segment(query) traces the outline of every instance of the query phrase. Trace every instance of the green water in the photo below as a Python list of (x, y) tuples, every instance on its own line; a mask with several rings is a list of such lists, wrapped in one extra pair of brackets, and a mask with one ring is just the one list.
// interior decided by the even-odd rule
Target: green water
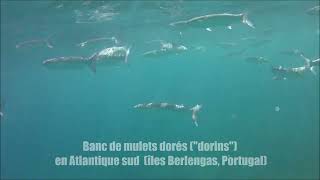
[[(82, 1), (1, 1), (1, 109), (4, 114), (1, 120), (1, 179), (66, 179), (70, 178), (107, 179), (258, 179), (319, 179), (319, 67), (314, 75), (308, 71), (300, 77), (290, 77), (286, 80), (273, 80), (272, 66), (299, 67), (305, 63), (298, 55), (282, 53), (298, 49), (311, 59), (319, 58), (319, 15), (311, 15), (305, 12), (310, 8), (319, 5), (319, 1), (111, 1), (104, 2), (94, 1), (89, 3)], [(54, 165), (54, 158), (58, 156), (81, 155), (122, 156), (149, 155), (164, 156), (169, 155), (184, 156), (218, 156), (229, 153), (206, 152), (200, 153), (190, 152), (184, 153), (142, 152), (138, 153), (82, 152), (82, 144), (84, 140), (95, 142), (133, 142), (140, 141), (163, 142), (216, 141), (225, 142), (233, 140), (238, 142), (239, 150), (230, 154), (234, 155), (251, 156), (268, 155), (268, 165), (249, 168), (241, 166), (207, 167), (178, 166), (150, 167), (145, 166), (131, 167), (60, 167)], [(82, 56), (87, 57), (103, 49), (115, 45), (110, 41), (97, 41), (81, 47), (75, 45), (92, 38), (116, 36), (121, 45), (131, 47), (127, 65), (122, 62), (105, 66), (98, 66), (94, 74), (87, 65), (71, 68), (50, 69), (42, 64), (45, 59), (63, 56)], [(232, 24), (232, 29), (222, 26), (213, 26), (211, 31), (195, 27), (177, 28), (169, 26), (170, 23), (208, 14), (225, 12), (232, 13), (246, 13), (256, 28), (254, 29), (238, 21)], [(191, 118), (191, 112), (133, 109), (135, 103), (166, 102), (191, 106), (203, 104), (198, 121), (199, 127), (195, 127)], [(159, 43), (151, 40), (163, 40), (187, 46), (189, 50), (178, 54), (169, 54), (157, 57), (144, 57), (142, 53), (159, 48)], [(35, 43), (19, 48), (14, 47), (21, 42), (36, 39), (44, 39), (52, 35), (50, 40), (54, 48), (49, 48), (43, 43)], [(259, 64), (246, 61), (246, 57), (262, 56), (268, 59), (267, 63)], [(280, 112), (275, 111), (276, 106), (280, 106)]]

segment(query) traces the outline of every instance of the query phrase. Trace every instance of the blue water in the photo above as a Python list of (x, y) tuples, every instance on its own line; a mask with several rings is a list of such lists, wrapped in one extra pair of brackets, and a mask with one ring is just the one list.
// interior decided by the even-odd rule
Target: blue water
[[(1, 178), (6, 179), (88, 178), (105, 179), (119, 178), (124, 179), (168, 178), (173, 179), (222, 179), (264, 178), (269, 179), (319, 179), (319, 67), (315, 76), (309, 71), (301, 77), (291, 77), (286, 80), (273, 80), (271, 66), (298, 67), (305, 63), (299, 56), (281, 52), (298, 49), (311, 59), (319, 58), (319, 15), (312, 15), (305, 13), (309, 8), (319, 5), (319, 1), (137, 1), (109, 1), (105, 2), (65, 1), (1, 1), (1, 109), (4, 114), (1, 120)], [(198, 140), (203, 142), (236, 140), (240, 148), (234, 155), (251, 156), (268, 155), (268, 165), (261, 167), (177, 167), (56, 167), (53, 160), (57, 156), (82, 155), (123, 156), (129, 153), (82, 153), (82, 144), (84, 140), (95, 142), (130, 142), (143, 141), (160, 142), (165, 141), (170, 142)], [(75, 45), (92, 38), (115, 36), (124, 45), (132, 47), (127, 64), (121, 63), (104, 66), (97, 66), (97, 72), (93, 73), (86, 65), (74, 68), (51, 69), (41, 64), (45, 59), (63, 56), (83, 56), (88, 57), (99, 50), (115, 45), (110, 41), (98, 41), (81, 48)], [(239, 21), (232, 25), (232, 29), (222, 26), (213, 27), (211, 31), (193, 27), (182, 29), (170, 27), (170, 23), (208, 14), (225, 12), (232, 13), (246, 12), (256, 28), (251, 28)], [(132, 108), (136, 103), (167, 102), (192, 106), (198, 104), (204, 105), (198, 117), (199, 127), (195, 127), (192, 121), (190, 112), (179, 112), (159, 110), (146, 111)], [(182, 44), (189, 48), (186, 52), (155, 57), (143, 57), (144, 52), (159, 48), (158, 42), (148, 43), (153, 40), (162, 40)], [(52, 35), (50, 39), (54, 47), (50, 49), (42, 43), (15, 48), (18, 43), (35, 39), (44, 39)], [(246, 57), (261, 56), (268, 58), (269, 62), (261, 64), (246, 62)], [(197, 153), (187, 153), (175, 152), (170, 155), (218, 156), (222, 154), (213, 152)], [(155, 152), (128, 154), (133, 156), (150, 154), (160, 156), (171, 154)], [(280, 106), (280, 112), (275, 111), (276, 106)]]

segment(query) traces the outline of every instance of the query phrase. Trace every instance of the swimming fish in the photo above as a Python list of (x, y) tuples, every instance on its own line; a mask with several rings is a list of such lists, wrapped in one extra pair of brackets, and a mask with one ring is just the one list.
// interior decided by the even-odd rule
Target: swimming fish
[(279, 79), (279, 77), (285, 77), (286, 80), (286, 76), (293, 75), (297, 75), (301, 77), (305, 72), (310, 72), (314, 75), (316, 75), (315, 67), (320, 65), (320, 58), (313, 60), (309, 60), (311, 59), (307, 58), (302, 54), (299, 56), (304, 59), (305, 63), (303, 66), (290, 68), (286, 68), (281, 66), (277, 67), (272, 67), (272, 72), (277, 75), (272, 78), (275, 79)]
[(205, 29), (210, 28), (217, 26), (223, 26), (229, 28), (227, 29), (232, 29), (232, 24), (240, 22), (247, 25), (252, 28), (255, 28), (254, 24), (248, 19), (248, 17), (247, 13), (234, 14), (228, 13), (223, 13), (221, 14), (210, 14), (202, 16), (194, 17), (190, 19), (170, 23), (171, 26), (181, 26), (185, 27), (187, 26), (205, 28)]
[(192, 119), (194, 122), (195, 126), (197, 126), (198, 128), (197, 116), (198, 118), (197, 113), (201, 110), (202, 106), (203, 105), (198, 105), (198, 104), (190, 108), (189, 108), (182, 104), (172, 104), (164, 102), (165, 103), (148, 103), (138, 104), (132, 107), (135, 107), (133, 108), (151, 109), (165, 109), (179, 111), (192, 111)]
[(320, 11), (320, 6), (317, 6), (313, 7), (307, 10), (307, 14), (312, 15), (319, 15)]
[(264, 57), (247, 57), (245, 60), (248, 62), (256, 63), (260, 64), (264, 63), (268, 63), (269, 61)]
[(86, 57), (78, 56), (61, 57), (48, 59), (44, 61), (43, 62), (44, 65), (61, 65), (65, 66), (70, 65), (84, 65), (82, 64), (88, 65), (93, 72), (96, 72), (96, 64), (100, 62), (105, 62), (118, 61), (123, 59), (126, 64), (128, 60), (128, 56), (130, 52), (130, 48), (128, 48), (124, 46), (112, 46), (114, 47), (106, 48), (98, 52), (87, 58)]
[(177, 44), (175, 43), (171, 43), (164, 41), (160, 41), (161, 45), (160, 49), (156, 50), (154, 50), (148, 51), (142, 54), (145, 56), (152, 56), (152, 57), (165, 55), (172, 54), (177, 54), (185, 51), (189, 49), (186, 46)]

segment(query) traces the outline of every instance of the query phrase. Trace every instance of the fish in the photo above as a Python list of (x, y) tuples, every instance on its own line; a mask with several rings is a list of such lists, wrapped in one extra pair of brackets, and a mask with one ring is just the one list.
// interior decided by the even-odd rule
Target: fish
[(96, 72), (96, 64), (100, 62), (108, 62), (113, 60), (118, 61), (122, 59), (123, 59), (126, 64), (128, 60), (128, 56), (130, 52), (130, 48), (128, 48), (124, 46), (112, 46), (114, 47), (106, 48), (96, 53), (89, 57), (77, 56), (60, 57), (44, 60), (42, 64), (47, 66), (60, 65), (60, 67), (67, 67), (65, 66), (74, 67), (78, 66), (87, 65), (94, 72)]
[(203, 106), (198, 104), (193, 107), (189, 109), (192, 111), (192, 118), (196, 127), (198, 127), (197, 116), (198, 118), (197, 114), (200, 110), (202, 107)]
[(115, 44), (118, 44), (118, 40), (114, 37), (108, 38), (110, 37), (102, 37), (98, 38), (95, 38), (84, 41), (76, 45), (82, 47), (83, 47), (90, 43), (100, 41), (110, 40), (114, 41)]
[(234, 14), (228, 13), (224, 13), (220, 14), (210, 14), (202, 16), (194, 17), (190, 19), (170, 23), (170, 26), (178, 27), (181, 26), (185, 27), (187, 26), (205, 28), (205, 29), (210, 28), (217, 26), (221, 26), (228, 27), (228, 29), (232, 29), (231, 25), (235, 23), (242, 22), (242, 23), (247, 25), (252, 28), (255, 28), (254, 24), (248, 19), (248, 17), (247, 13)]
[(284, 55), (293, 56), (297, 56), (301, 54), (302, 52), (298, 49), (295, 49), (291, 50), (285, 50), (280, 52), (280, 54)]
[(300, 77), (307, 72), (311, 72), (314, 75), (316, 75), (315, 67), (319, 66), (320, 64), (320, 58), (313, 60), (311, 60), (303, 55), (302, 53), (300, 56), (305, 62), (303, 66), (297, 67), (288, 68), (280, 66), (276, 67), (272, 67), (272, 72), (276, 75), (272, 78), (275, 79), (279, 79), (279, 77), (283, 77), (287, 78), (287, 76), (293, 76)]
[(53, 46), (49, 41), (48, 39), (33, 39), (35, 40), (30, 40), (21, 42), (17, 44), (16, 43), (16, 47), (17, 49), (28, 45), (35, 44), (40, 44), (44, 43), (48, 48), (53, 48)]
[(153, 50), (143, 53), (143, 56), (147, 56), (151, 57), (160, 56), (171, 54), (178, 54), (182, 52), (187, 51), (188, 49), (186, 46), (174, 43), (170, 43), (165, 41), (159, 41), (161, 42), (161, 46), (160, 49)]
[(3, 115), (1, 103), (0, 105), (0, 118), (2, 118), (4, 114)]
[(248, 57), (245, 59), (247, 62), (258, 63), (259, 64), (266, 63), (270, 62), (264, 57), (259, 57), (261, 56), (257, 57)]
[(138, 104), (133, 106), (133, 108), (140, 109), (163, 109), (179, 111), (192, 111), (192, 119), (196, 127), (198, 127), (198, 124), (197, 119), (198, 121), (197, 115), (200, 110), (202, 107), (203, 106), (198, 104), (190, 108), (189, 108), (182, 104), (173, 104), (165, 102), (159, 103), (154, 103), (150, 102), (152, 103), (144, 103)]
[(16, 44), (15, 48), (16, 47), (17, 49), (23, 47), (30, 45), (37, 44), (44, 44), (49, 48), (53, 48), (54, 46), (52, 45), (50, 39), (56, 34), (53, 34), (48, 37), (44, 39), (36, 39), (24, 41), (17, 44)]
[(121, 46), (114, 46), (112, 47), (106, 48), (102, 50), (97, 53), (93, 54), (92, 56), (88, 58), (88, 60), (90, 64), (91, 70), (94, 72), (96, 72), (96, 65), (97, 63), (110, 62), (115, 62), (113, 61), (119, 62), (119, 60), (124, 60), (125, 63), (128, 63), (128, 55), (129, 57), (131, 47)]
[(315, 6), (307, 10), (307, 14), (312, 15), (319, 15), (320, 13), (320, 6)]

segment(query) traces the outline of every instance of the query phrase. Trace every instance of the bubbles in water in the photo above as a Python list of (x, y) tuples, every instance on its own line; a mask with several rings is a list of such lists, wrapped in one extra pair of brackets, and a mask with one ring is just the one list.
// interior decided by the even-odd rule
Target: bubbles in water
[(279, 112), (280, 111), (280, 107), (278, 106), (276, 106), (275, 109), (276, 112)]

